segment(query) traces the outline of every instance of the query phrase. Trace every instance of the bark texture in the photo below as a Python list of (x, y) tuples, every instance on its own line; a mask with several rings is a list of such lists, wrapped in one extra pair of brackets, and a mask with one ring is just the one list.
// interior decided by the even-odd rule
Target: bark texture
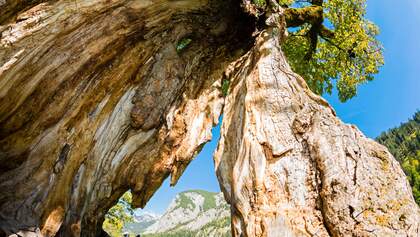
[[(0, 236), (15, 233), (25, 236), (104, 236), (101, 226), (105, 213), (127, 189), (132, 189), (135, 207), (143, 207), (168, 175), (174, 185), (186, 167), (205, 142), (211, 139), (211, 129), (218, 121), (223, 105), (221, 80), (227, 67), (231, 81), (231, 91), (226, 101), (223, 134), (216, 156), (217, 172), (226, 197), (232, 205), (234, 236), (298, 236), (302, 235), (363, 236), (418, 235), (419, 212), (401, 169), (385, 148), (366, 138), (352, 126), (342, 124), (325, 101), (311, 93), (302, 79), (291, 72), (279, 47), (282, 26), (261, 33), (254, 47), (244, 56), (255, 28), (254, 22), (243, 15), (238, 1), (206, 0), (87, 0), (69, 1), (0, 0), (0, 191)], [(279, 22), (279, 16), (270, 23)]]
[(419, 236), (420, 211), (412, 196), (408, 182), (398, 163), (386, 149), (374, 141), (365, 137), (355, 126), (343, 124), (336, 116), (334, 111), (324, 99), (312, 93), (302, 78), (291, 71), (279, 44), (283, 34), (275, 27), (261, 33), (257, 39), (255, 47), (246, 55), (231, 66), (230, 74), (231, 87), (225, 103), (220, 142), (215, 155), (215, 160), (218, 178), (226, 199), (231, 204), (233, 236)]
[[(126, 190), (132, 189), (135, 207), (143, 207), (163, 181), (170, 174), (174, 185), (187, 165), (204, 144), (211, 139), (211, 129), (218, 122), (223, 102), (220, 89), (220, 79), (227, 64), (238, 58), (234, 55), (247, 39), (246, 29), (234, 26), (240, 6), (220, 1), (188, 0), (95, 1), (56, 1), (42, 3), (22, 12), (2, 26), (0, 42), (0, 191), (0, 229), (3, 234), (20, 233), (37, 233), (44, 236), (93, 236), (101, 234), (101, 226), (106, 212)], [(2, 3), (2, 10), (13, 11), (13, 0)], [(181, 46), (182, 39), (191, 39), (191, 44)]]

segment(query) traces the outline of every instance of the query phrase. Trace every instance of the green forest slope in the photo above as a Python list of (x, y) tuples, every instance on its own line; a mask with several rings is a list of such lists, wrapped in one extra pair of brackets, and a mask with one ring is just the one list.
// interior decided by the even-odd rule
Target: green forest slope
[(417, 111), (413, 117), (407, 122), (402, 124), (398, 127), (382, 133), (376, 140), (380, 143), (386, 146), (389, 150), (401, 164), (403, 169), (406, 174), (413, 189), (413, 193), (417, 203), (420, 205), (420, 111)]

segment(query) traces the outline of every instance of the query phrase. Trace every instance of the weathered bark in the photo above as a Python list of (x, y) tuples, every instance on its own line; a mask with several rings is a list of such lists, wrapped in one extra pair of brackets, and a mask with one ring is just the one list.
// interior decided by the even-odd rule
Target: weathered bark
[[(211, 139), (211, 129), (218, 120), (223, 104), (220, 85), (226, 67), (232, 62), (232, 88), (226, 104), (222, 139), (216, 157), (219, 177), (227, 198), (233, 204), (233, 234), (277, 236), (281, 233), (299, 235), (320, 229), (318, 234), (345, 235), (353, 231), (363, 235), (404, 232), (414, 235), (418, 232), (418, 210), (409, 194), (410, 190), (398, 165), (384, 148), (365, 138), (353, 128), (341, 124), (324, 101), (310, 92), (302, 79), (291, 72), (278, 46), (272, 30), (264, 31), (251, 51), (238, 61), (238, 57), (247, 51), (255, 24), (242, 12), (237, 1), (176, 0), (54, 1), (37, 4), (41, 1), (0, 0), (1, 9), (8, 12), (0, 20), (0, 119), (0, 234), (33, 233), (40, 229), (39, 236), (102, 236), (101, 224), (106, 212), (126, 190), (132, 189), (135, 206), (143, 206), (170, 173), (173, 185), (202, 145)], [(193, 42), (184, 49), (175, 49), (179, 42), (187, 38)], [(22, 3), (35, 6), (22, 12)], [(339, 176), (331, 175), (338, 170), (344, 172)], [(342, 201), (350, 196), (349, 202)]]
[(412, 196), (409, 185), (399, 165), (386, 148), (367, 138), (354, 126), (343, 124), (336, 116), (333, 110), (325, 100), (311, 92), (302, 78), (292, 72), (279, 45), (282, 35), (278, 29), (268, 29), (260, 34), (253, 49), (233, 65), (231, 71), (231, 88), (225, 102), (221, 132), (221, 139), (215, 155), (217, 174), (223, 191), (232, 209), (232, 228), (234, 236), (420, 236), (420, 212)]
[[(106, 212), (127, 189), (132, 189), (135, 206), (143, 207), (165, 178), (172, 174), (172, 185), (176, 182), (188, 164), (205, 142), (211, 139), (211, 128), (218, 122), (223, 100), (220, 89), (220, 79), (227, 64), (236, 58), (235, 54), (246, 46), (253, 29), (249, 23), (250, 29), (233, 26), (241, 12), (239, 6), (221, 1), (180, 0), (128, 1), (62, 1), (43, 3), (17, 15), (19, 20), (4, 26), (0, 41), (0, 171), (0, 229), (6, 234), (39, 229), (44, 236), (93, 236), (101, 234), (101, 225)], [(188, 48), (176, 50), (177, 42), (184, 38), (193, 39)]]

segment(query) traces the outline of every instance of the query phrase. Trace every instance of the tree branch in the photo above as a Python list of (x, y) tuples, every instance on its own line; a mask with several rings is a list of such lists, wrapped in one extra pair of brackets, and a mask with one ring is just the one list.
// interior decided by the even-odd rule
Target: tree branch
[(287, 27), (296, 27), (301, 26), (305, 24), (310, 24), (311, 28), (307, 34), (308, 39), (310, 43), (310, 47), (306, 55), (305, 54), (305, 59), (309, 61), (312, 57), (316, 50), (318, 41), (318, 35), (330, 42), (330, 39), (334, 38), (334, 32), (329, 29), (323, 25), (323, 6), (322, 8), (323, 0), (312, 0), (312, 6), (301, 8), (286, 8), (284, 13)]
[(331, 39), (335, 37), (335, 33), (334, 32), (323, 25), (321, 25), (319, 30), (319, 34), (322, 38), (326, 39), (325, 38)]
[(323, 0), (312, 0), (312, 4), (318, 6), (322, 6), (323, 2)]
[(298, 8), (286, 8), (284, 13), (287, 26), (288, 27), (297, 27), (307, 23), (312, 24), (310, 25), (322, 24), (323, 20), (323, 8), (320, 6), (308, 6), (310, 7)]

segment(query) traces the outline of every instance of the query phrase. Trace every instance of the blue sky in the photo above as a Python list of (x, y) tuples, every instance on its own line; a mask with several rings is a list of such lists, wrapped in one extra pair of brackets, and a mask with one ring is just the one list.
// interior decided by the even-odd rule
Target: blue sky
[[(340, 102), (335, 94), (330, 96), (325, 96), (335, 109), (338, 115), (344, 122), (357, 125), (362, 132), (373, 138), (377, 136), (383, 131), (396, 126), (410, 118), (420, 106), (420, 0), (367, 0), (368, 8), (367, 17), (381, 28), (379, 39), (384, 45), (385, 64), (381, 69), (379, 74), (375, 76), (375, 80), (359, 87), (358, 96), (345, 103)], [(157, 191), (148, 204), (145, 209), (152, 212), (162, 213), (177, 193), (187, 190), (196, 189), (201, 189), (218, 192), (220, 190), (214, 171), (212, 156), (216, 146), (219, 135), (219, 127), (215, 127), (214, 132), (214, 139), (205, 146), (203, 150), (190, 165), (175, 187), (169, 187), (168, 181)]]

